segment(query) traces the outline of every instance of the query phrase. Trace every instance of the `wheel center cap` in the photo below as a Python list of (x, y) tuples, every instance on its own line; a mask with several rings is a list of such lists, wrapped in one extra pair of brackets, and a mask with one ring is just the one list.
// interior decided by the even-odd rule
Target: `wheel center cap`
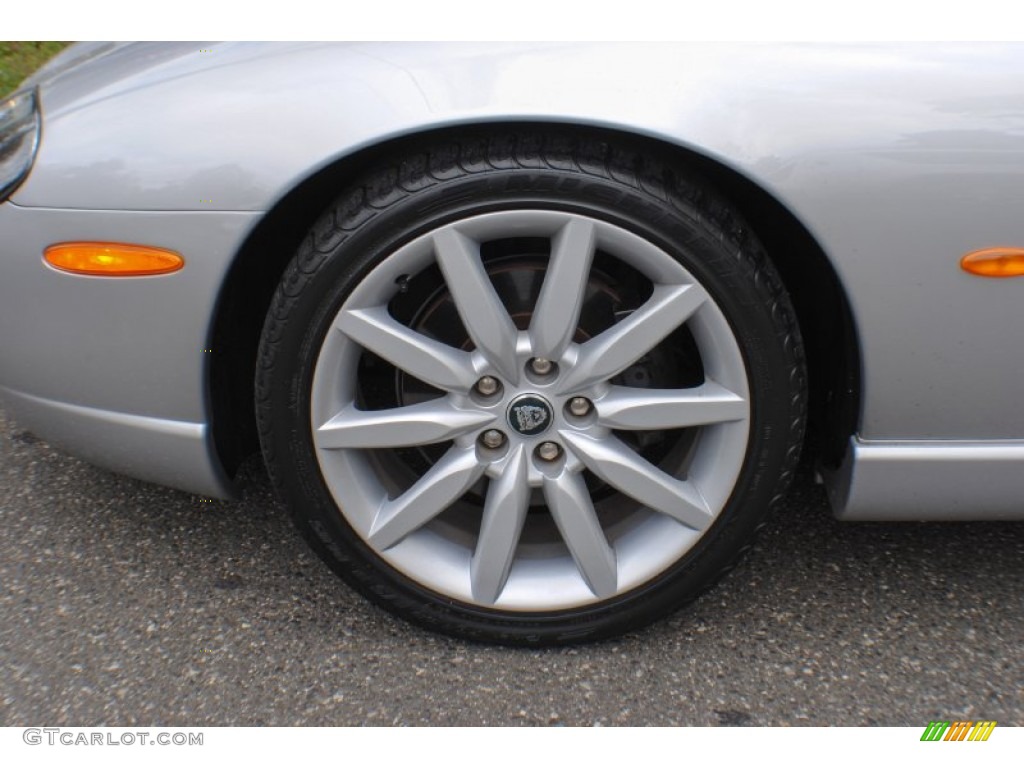
[(525, 394), (517, 397), (510, 403), (507, 414), (508, 423), (514, 431), (526, 436), (532, 436), (540, 434), (548, 429), (552, 421), (552, 409), (549, 403), (541, 396), (534, 394)]

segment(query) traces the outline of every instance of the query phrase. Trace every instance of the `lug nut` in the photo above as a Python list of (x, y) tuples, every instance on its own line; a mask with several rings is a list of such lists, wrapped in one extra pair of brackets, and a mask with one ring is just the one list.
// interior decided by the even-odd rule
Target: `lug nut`
[(585, 397), (574, 397), (570, 399), (568, 406), (570, 413), (578, 417), (586, 416), (590, 411), (592, 406), (591, 402)]
[(495, 429), (491, 429), (485, 431), (481, 436), (481, 442), (488, 448), (495, 449), (504, 444), (506, 437), (503, 432)]
[(536, 374), (543, 376), (548, 374), (552, 371), (553, 363), (549, 360), (545, 358), (533, 358), (530, 363), (532, 371)]
[(484, 396), (490, 396), (495, 394), (499, 390), (501, 385), (497, 379), (491, 376), (485, 376), (480, 378), (475, 387), (478, 393)]
[(549, 461), (553, 461), (558, 458), (561, 452), (560, 448), (556, 443), (548, 441), (540, 444), (537, 449), (537, 454), (542, 460)]

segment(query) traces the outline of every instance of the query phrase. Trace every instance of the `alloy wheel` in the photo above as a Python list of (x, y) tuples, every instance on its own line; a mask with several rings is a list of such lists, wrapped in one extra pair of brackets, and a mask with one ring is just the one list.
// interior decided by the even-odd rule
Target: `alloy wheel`
[(446, 222), (403, 244), (370, 269), (344, 301), (320, 347), (312, 380), (310, 427), (320, 473), (343, 518), (374, 553), (412, 581), (448, 599), (475, 606), (517, 612), (546, 612), (581, 607), (625, 594), (668, 570), (700, 540), (730, 499), (747, 453), (751, 414), (747, 372), (737, 338), (720, 308), (694, 276), (656, 243), (609, 221), (575, 212), (524, 208), (484, 213)]

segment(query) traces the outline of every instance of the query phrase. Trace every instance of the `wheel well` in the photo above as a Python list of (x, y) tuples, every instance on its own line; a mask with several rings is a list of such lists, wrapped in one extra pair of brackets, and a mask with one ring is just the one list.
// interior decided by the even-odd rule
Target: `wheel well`
[[(859, 375), (859, 346), (848, 302), (830, 262), (817, 241), (786, 207), (740, 173), (695, 152), (659, 140), (603, 129), (570, 126), (506, 123), (473, 127), (474, 131), (501, 130), (517, 127), (543, 131), (545, 127), (595, 135), (612, 144), (623, 140), (669, 160), (673, 166), (698, 176), (729, 200), (754, 229), (776, 266), (794, 303), (806, 349), (810, 389), (808, 431), (804, 457), (834, 466), (841, 459), (850, 435), (855, 431), (860, 402)], [(257, 350), (266, 312), (288, 262), (317, 219), (351, 180), (374, 167), (375, 163), (457, 129), (444, 129), (393, 139), (355, 153), (325, 167), (298, 185), (273, 206), (248, 236), (235, 258), (219, 296), (211, 333), (210, 391), (212, 432), (218, 457), (231, 475), (244, 458), (259, 449), (254, 414), (254, 381)]]

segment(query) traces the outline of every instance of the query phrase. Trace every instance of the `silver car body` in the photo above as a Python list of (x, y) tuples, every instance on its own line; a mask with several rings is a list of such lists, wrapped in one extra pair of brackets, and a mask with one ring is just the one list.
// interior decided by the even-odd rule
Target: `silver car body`
[[(840, 467), (825, 475), (837, 515), (851, 519), (1024, 519), (1024, 409), (1020, 408), (1020, 382), (1024, 380), (1024, 280), (971, 277), (957, 267), (963, 253), (988, 246), (1024, 244), (1021, 185), (1024, 174), (1024, 48), (1006, 45), (720, 45), (216, 44), (74, 45), (36, 76), (43, 116), (42, 140), (32, 173), (0, 211), (0, 392), (19, 422), (99, 465), (204, 495), (231, 496), (232, 486), (213, 445), (209, 368), (212, 320), (223, 283), (248, 236), (289, 192), (322, 169), (395, 138), (462, 125), (524, 121), (593, 126), (656, 139), (730, 168), (780, 204), (805, 227), (827, 257), (849, 304), (860, 367), (859, 416)], [(173, 275), (115, 280), (60, 274), (39, 257), (50, 243), (88, 239), (149, 243), (184, 253), (188, 267)]]

